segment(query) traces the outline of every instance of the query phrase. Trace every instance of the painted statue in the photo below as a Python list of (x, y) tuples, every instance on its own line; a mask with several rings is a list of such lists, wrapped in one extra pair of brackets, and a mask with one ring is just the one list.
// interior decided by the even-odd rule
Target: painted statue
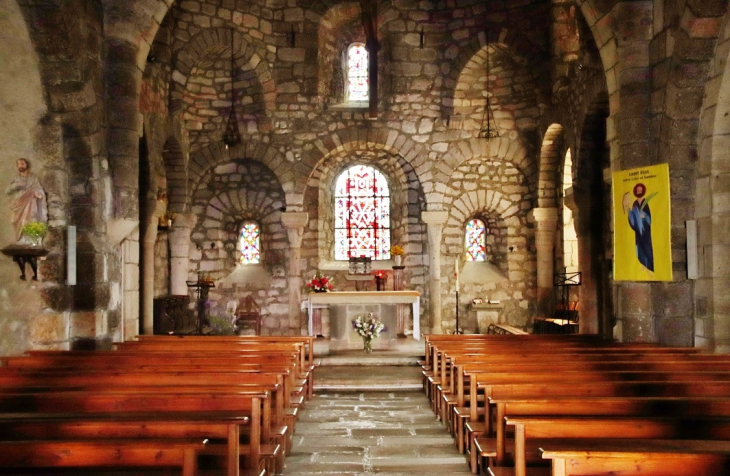
[(12, 197), (10, 205), (12, 215), (11, 219), (16, 240), (21, 242), (23, 227), (30, 222), (36, 221), (46, 223), (48, 218), (46, 194), (37, 176), (30, 171), (30, 162), (24, 158), (20, 158), (15, 162), (18, 170), (18, 175), (14, 178), (6, 189), (6, 194)]
[(649, 202), (656, 194), (656, 192), (645, 198), (646, 192), (645, 184), (639, 183), (633, 187), (633, 193), (635, 200), (631, 204), (631, 196), (626, 192), (623, 202), (624, 208), (628, 215), (629, 226), (631, 227), (635, 234), (636, 255), (639, 262), (650, 272), (654, 272), (654, 259), (652, 239), (651, 235), (652, 217)]

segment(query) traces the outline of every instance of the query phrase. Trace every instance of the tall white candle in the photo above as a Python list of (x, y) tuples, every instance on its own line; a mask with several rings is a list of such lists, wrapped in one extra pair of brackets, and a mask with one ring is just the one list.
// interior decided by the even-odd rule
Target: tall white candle
[(455, 261), (455, 290), (458, 294), (460, 286), (459, 279), (459, 262), (458, 257)]

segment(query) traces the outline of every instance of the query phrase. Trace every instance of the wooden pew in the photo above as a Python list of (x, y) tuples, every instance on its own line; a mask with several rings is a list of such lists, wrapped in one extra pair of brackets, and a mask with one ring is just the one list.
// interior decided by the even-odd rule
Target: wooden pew
[(514, 426), (514, 476), (526, 476), (528, 456), (532, 455), (539, 456), (539, 448), (553, 445), (555, 439), (578, 438), (668, 439), (719, 439), (726, 440), (730, 439), (730, 419), (721, 417), (713, 418), (686, 418), (679, 416), (670, 418), (634, 417), (619, 417), (605, 418), (569, 416), (565, 417), (525, 416), (523, 417), (507, 417), (507, 426)]
[[(730, 416), (730, 397), (587, 397), (567, 397), (516, 399), (518, 398), (489, 398), (496, 406), (496, 446), (494, 457), (497, 465), (503, 465), (506, 457), (506, 418), (510, 417), (530, 415), (555, 416), (559, 415), (570, 416), (669, 416), (673, 415), (694, 416)], [(481, 451), (472, 445), (472, 462)], [(472, 471), (477, 470), (473, 466)]]
[[(261, 428), (270, 425), (270, 421), (266, 420), (263, 402), (269, 398), (269, 393), (257, 391), (239, 392), (226, 391), (222, 393), (202, 388), (198, 391), (182, 393), (174, 392), (163, 393), (159, 391), (147, 393), (138, 393), (136, 388), (126, 392), (118, 389), (111, 389), (107, 392), (96, 392), (60, 391), (40, 393), (32, 393), (0, 394), (0, 407), (7, 413), (68, 413), (105, 414), (114, 413), (122, 417), (127, 413), (184, 413), (189, 412), (200, 413), (239, 412), (241, 417), (247, 417), (250, 426), (248, 447), (244, 448), (248, 454), (247, 467), (251, 469), (258, 469), (261, 456)], [(227, 448), (228, 474), (233, 474), (233, 465), (238, 471), (239, 439), (228, 441)]]
[(3, 474), (8, 474), (8, 469), (43, 468), (92, 468), (96, 469), (148, 467), (174, 467), (181, 468), (183, 476), (197, 476), (197, 453), (205, 448), (205, 443), (200, 439), (165, 439), (122, 440), (74, 439), (56, 440), (0, 441), (0, 468), (3, 468)]
[(552, 460), (552, 476), (582, 476), (604, 474), (627, 476), (676, 476), (725, 475), (730, 474), (730, 441), (678, 440), (605, 440), (580, 439), (568, 441), (554, 442), (542, 449), (542, 457)]

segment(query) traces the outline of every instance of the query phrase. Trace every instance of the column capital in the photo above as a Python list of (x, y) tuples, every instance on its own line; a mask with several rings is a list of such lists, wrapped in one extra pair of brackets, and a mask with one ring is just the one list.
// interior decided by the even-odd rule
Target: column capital
[(448, 211), (424, 211), (421, 215), (422, 221), (428, 225), (441, 225), (445, 224), (448, 219)]
[(558, 213), (558, 208), (554, 207), (543, 207), (539, 208), (534, 208), (530, 211), (527, 218), (539, 224), (546, 224), (551, 223), (557, 224), (559, 214)]
[(285, 228), (290, 229), (302, 228), (306, 226), (309, 220), (308, 213), (306, 212), (281, 212), (281, 221)]

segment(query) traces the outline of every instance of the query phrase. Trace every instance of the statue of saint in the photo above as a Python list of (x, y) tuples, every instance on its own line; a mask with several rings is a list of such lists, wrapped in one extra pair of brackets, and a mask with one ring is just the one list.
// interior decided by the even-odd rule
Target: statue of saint
[(19, 158), (16, 162), (18, 172), (18, 176), (14, 178), (6, 189), (6, 194), (12, 197), (10, 206), (12, 214), (12, 222), (14, 229), (16, 240), (20, 241), (22, 237), (22, 229), (27, 223), (35, 221), (43, 222), (47, 222), (48, 217), (46, 195), (44, 190), (40, 183), (39, 179), (30, 170), (30, 164), (28, 160), (24, 158)]

